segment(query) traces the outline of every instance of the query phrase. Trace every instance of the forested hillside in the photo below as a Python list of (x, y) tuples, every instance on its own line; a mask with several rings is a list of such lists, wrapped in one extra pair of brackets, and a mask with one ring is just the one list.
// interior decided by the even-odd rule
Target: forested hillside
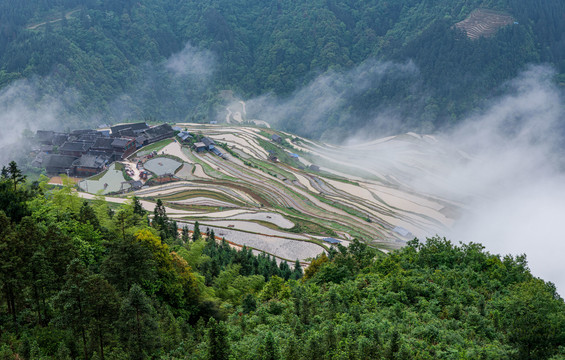
[(118, 207), (111, 206), (102, 199), (85, 202), (72, 192), (70, 185), (52, 189), (44, 183), (27, 184), (15, 164), (3, 169), (0, 189), (0, 359), (7, 359), (268, 359), (462, 359), (561, 359), (565, 357), (565, 304), (552, 285), (530, 275), (524, 255), (518, 257), (491, 255), (478, 244), (457, 246), (444, 239), (412, 240), (405, 248), (384, 256), (362, 241), (354, 240), (347, 249), (340, 245), (313, 260), (303, 273), (300, 263), (289, 265), (263, 254), (253, 255), (249, 249), (236, 249), (203, 229), (190, 234), (185, 230), (177, 232), (177, 224), (169, 220), (162, 205), (158, 201), (151, 221), (136, 199)]
[[(121, 1), (95, 1), (57, 0), (28, 2), (0, 0), (0, 87), (6, 87), (18, 78), (33, 79), (40, 90), (34, 97), (64, 93), (63, 89), (76, 89), (81, 96), (64, 100), (70, 111), (87, 119), (98, 113), (110, 121), (123, 121), (123, 117), (202, 121), (214, 119), (219, 89), (231, 89), (246, 99), (269, 91), (285, 98), (326, 71), (346, 72), (367, 61), (391, 61), (402, 64), (413, 61), (416, 70), (402, 75), (393, 69), (376, 78), (368, 77), (363, 84), (353, 82), (345, 84), (352, 92), (345, 91), (338, 114), (332, 114), (325, 127), (346, 129), (362, 125), (385, 109), (396, 113), (408, 127), (435, 126), (453, 122), (491, 96), (505, 80), (512, 78), (529, 63), (552, 63), (560, 74), (565, 74), (565, 4), (561, 1), (487, 0), (423, 2), (419, 0), (388, 1), (322, 0), (299, 3), (284, 1), (210, 0), (195, 2), (160, 0)], [(491, 37), (471, 40), (453, 26), (479, 7), (501, 11), (513, 17), (517, 21), (499, 30)], [(188, 69), (174, 71), (165, 60), (184, 50), (190, 61), (183, 63)], [(298, 124), (291, 120), (280, 125), (288, 130), (301, 132)], [(316, 136), (318, 128), (306, 134)]]

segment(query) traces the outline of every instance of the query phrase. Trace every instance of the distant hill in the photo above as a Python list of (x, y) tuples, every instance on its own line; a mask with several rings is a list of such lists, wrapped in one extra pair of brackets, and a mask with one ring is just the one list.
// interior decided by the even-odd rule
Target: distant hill
[[(475, 109), (505, 81), (513, 77), (529, 63), (551, 63), (560, 74), (565, 74), (565, 3), (557, 0), (484, 0), (423, 2), (419, 0), (383, 1), (321, 0), (304, 3), (209, 0), (194, 2), (176, 2), (171, 0), (105, 1), (54, 0), (47, 2), (24, 2), (0, 0), (0, 89), (19, 79), (39, 79), (40, 90), (31, 100), (47, 95), (64, 93), (63, 88), (76, 89), (81, 96), (63, 100), (71, 113), (88, 120), (95, 114), (112, 122), (130, 118), (160, 119), (175, 121), (208, 121), (217, 116), (220, 90), (229, 89), (244, 99), (269, 93), (286, 98), (327, 71), (346, 73), (369, 61), (404, 63), (412, 61), (418, 71), (400, 76), (389, 71), (380, 76), (365, 79), (366, 87), (344, 99), (341, 109), (327, 119), (326, 127), (347, 131), (365, 123), (383, 111), (394, 112), (407, 129), (432, 128), (455, 122), (465, 114)], [(291, 122), (280, 127), (314, 137), (325, 129), (304, 130)], [(175, 55), (176, 65), (187, 65), (180, 73), (166, 61)], [(461, 30), (474, 40), (462, 39)], [(519, 23), (505, 26), (512, 19)], [(352, 90), (359, 86), (346, 83)]]

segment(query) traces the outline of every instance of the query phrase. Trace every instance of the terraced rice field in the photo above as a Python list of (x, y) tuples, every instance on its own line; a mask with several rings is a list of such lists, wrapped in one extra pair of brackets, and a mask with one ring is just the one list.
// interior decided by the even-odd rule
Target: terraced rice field
[(496, 31), (502, 27), (513, 23), (514, 19), (511, 15), (486, 9), (476, 9), (464, 20), (454, 25), (465, 32), (469, 38), (474, 40), (480, 37), (489, 37), (496, 33)]
[(130, 188), (130, 184), (127, 183), (122, 171), (116, 169), (115, 164), (112, 164), (102, 176), (92, 177), (95, 179), (86, 179), (79, 182), (78, 185), (80, 190), (95, 194), (99, 193), (104, 195), (121, 191), (122, 190), (126, 190)]
[(164, 157), (157, 157), (144, 162), (144, 168), (150, 171), (159, 176), (170, 174), (175, 174), (176, 170), (181, 167), (182, 163), (172, 159)]
[[(144, 165), (148, 170), (156, 172), (152, 165), (167, 162), (168, 171), (180, 169), (177, 173), (179, 178), (187, 180), (140, 190), (135, 193), (152, 212), (155, 200), (160, 199), (166, 204), (168, 216), (190, 227), (196, 220), (202, 224), (201, 229), (213, 228), (216, 234), (233, 243), (268, 252), (282, 259), (306, 260), (325, 250), (327, 246), (321, 239), (329, 236), (341, 239), (346, 246), (352, 238), (357, 237), (385, 251), (400, 247), (413, 237), (435, 234), (450, 226), (458, 205), (434, 195), (415, 190), (410, 181), (416, 177), (429, 178), (436, 169), (436, 161), (460, 161), (450, 149), (443, 149), (434, 138), (412, 134), (408, 134), (340, 147), (319, 143), (282, 133), (283, 143), (279, 144), (269, 141), (273, 130), (238, 126), (227, 127), (195, 124), (178, 124), (192, 133), (200, 133), (215, 140), (218, 145), (225, 144), (230, 151), (220, 150), (227, 155), (225, 159), (208, 152), (198, 154), (175, 142), (167, 144), (160, 152), (175, 156), (180, 162), (165, 158), (152, 159)], [(288, 163), (269, 161), (269, 150)], [(411, 233), (407, 237), (394, 230), (400, 226)], [(312, 171), (304, 165), (319, 165), (319, 171)], [(298, 154), (298, 159), (290, 157), (290, 153)]]

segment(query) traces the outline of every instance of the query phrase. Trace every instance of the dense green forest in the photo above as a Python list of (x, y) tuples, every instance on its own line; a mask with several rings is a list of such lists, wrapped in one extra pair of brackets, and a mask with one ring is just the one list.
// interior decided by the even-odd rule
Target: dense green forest
[(312, 260), (304, 272), (297, 261), (292, 267), (267, 255), (255, 255), (248, 249), (234, 249), (224, 241), (200, 229), (190, 233), (169, 220), (159, 200), (150, 219), (135, 198), (119, 207), (113, 207), (100, 198), (87, 202), (77, 197), (69, 184), (54, 189), (43, 182), (28, 183), (14, 162), (2, 171), (0, 191), (0, 359), (410, 359), (565, 359), (565, 304), (553, 285), (531, 276), (524, 256), (512, 257), (489, 254), (480, 244), (457, 245), (438, 237), (421, 242), (414, 238), (404, 249), (384, 255), (363, 241), (355, 240), (348, 248), (338, 246)]
[[(284, 100), (323, 73), (347, 73), (360, 65), (387, 62), (402, 64), (413, 62), (416, 70), (405, 74), (394, 67), (383, 75), (346, 79), (337, 108), (323, 120), (306, 129), (302, 126), (300, 108), (278, 125), (284, 129), (317, 138), (327, 128), (346, 131), (362, 126), (384, 111), (392, 112), (408, 128), (430, 128), (453, 123), (501, 89), (501, 85), (531, 63), (548, 63), (554, 66), (562, 83), (565, 72), (565, 3), (557, 0), (490, 0), (442, 1), (401, 0), (397, 1), (319, 0), (306, 2), (229, 0), (214, 0), (181, 2), (166, 0), (115, 1), (103, 0), (47, 0), (31, 2), (0, 0), (0, 87), (7, 87), (18, 79), (29, 79), (40, 90), (29, 95), (33, 101), (49, 95), (67, 93), (61, 89), (75, 89), (80, 96), (66, 96), (63, 101), (69, 112), (87, 121), (95, 114), (106, 123), (131, 118), (207, 121), (217, 117), (222, 98), (217, 95), (221, 89), (230, 89), (245, 99), (271, 92)], [(453, 26), (479, 7), (503, 11), (513, 16), (517, 23), (502, 28), (493, 37), (471, 40)], [(200, 70), (191, 60), (184, 64), (191, 68), (179, 74), (167, 66), (166, 59), (188, 50), (188, 60), (196, 58), (211, 68)], [(310, 104), (301, 104), (302, 112)]]

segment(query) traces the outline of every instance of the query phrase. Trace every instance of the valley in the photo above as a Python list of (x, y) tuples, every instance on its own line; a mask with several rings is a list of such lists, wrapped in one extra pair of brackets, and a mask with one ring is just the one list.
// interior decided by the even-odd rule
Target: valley
[[(459, 205), (431, 195), (418, 193), (410, 187), (410, 176), (433, 170), (429, 152), (440, 154), (442, 150), (433, 138), (411, 133), (343, 147), (334, 146), (266, 128), (179, 123), (175, 126), (197, 138), (208, 138), (215, 142), (215, 151), (197, 151), (194, 144), (185, 143), (179, 138), (151, 148), (155, 155), (143, 165), (148, 172), (150, 163), (163, 165), (170, 161), (169, 170), (160, 172), (151, 168), (153, 175), (147, 184), (158, 184), (120, 195), (106, 196), (107, 201), (119, 203), (134, 195), (140, 199), (146, 210), (152, 212), (158, 198), (163, 201), (170, 219), (192, 230), (194, 222), (198, 221), (202, 229), (211, 228), (218, 235), (235, 244), (266, 252), (281, 259), (307, 261), (328, 248), (334, 239), (346, 245), (354, 238), (361, 239), (385, 252), (399, 248), (415, 236), (424, 236), (445, 230), (456, 219), (451, 215)], [(100, 188), (92, 185), (86, 186), (88, 181), (79, 182), (82, 197), (92, 197)], [(122, 163), (132, 168), (147, 151), (142, 148)], [(124, 181), (118, 179), (115, 184), (105, 184), (115, 190)], [(139, 180), (139, 170), (135, 169), (134, 180)], [(448, 155), (444, 154), (433, 161), (440, 161)], [(162, 177), (167, 177), (166, 183), (160, 184)]]

